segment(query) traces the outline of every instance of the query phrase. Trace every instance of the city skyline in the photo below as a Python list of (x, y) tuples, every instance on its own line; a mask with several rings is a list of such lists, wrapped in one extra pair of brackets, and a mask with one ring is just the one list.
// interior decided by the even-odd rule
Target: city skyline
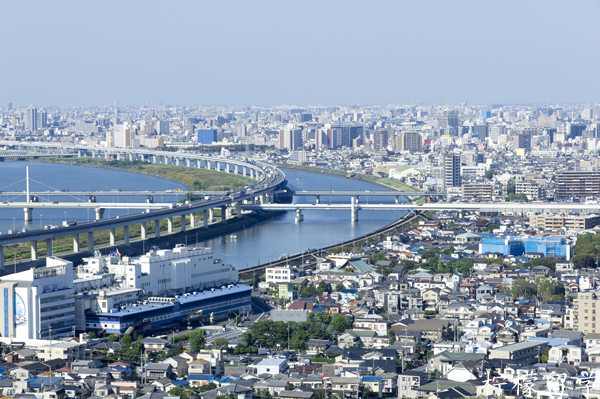
[(232, 1), (215, 3), (182, 3), (175, 6), (152, 2), (130, 2), (123, 4), (36, 3), (35, 7), (18, 3), (4, 5), (5, 14), (10, 16), (0, 29), (4, 38), (1, 71), (4, 81), (0, 102), (24, 106), (35, 104), (40, 107), (111, 104), (116, 100), (122, 105), (151, 104), (243, 105), (376, 104), (446, 103), (495, 104), (597, 103), (595, 89), (600, 79), (594, 71), (600, 57), (591, 50), (597, 37), (593, 23), (600, 7), (597, 1), (582, 1), (575, 5), (554, 1), (485, 3), (473, 2), (378, 2), (376, 7), (362, 2), (293, 3)]

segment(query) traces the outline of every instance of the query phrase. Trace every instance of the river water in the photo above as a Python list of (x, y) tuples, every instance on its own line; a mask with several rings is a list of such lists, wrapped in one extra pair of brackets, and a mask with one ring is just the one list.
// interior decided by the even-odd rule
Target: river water
[[(388, 224), (402, 216), (406, 212), (374, 211), (360, 211), (358, 223), (350, 223), (350, 212), (342, 210), (335, 211), (320, 210), (316, 211), (304, 211), (304, 222), (294, 223), (295, 212), (287, 212), (238, 232), (198, 243), (197, 245), (212, 247), (216, 256), (240, 269), (272, 261), (283, 255), (299, 253), (311, 248), (317, 248), (343, 241), (362, 235)], [(0, 162), (0, 191), (24, 191), (26, 187), (25, 178), (27, 165), (30, 173), (30, 191), (46, 191), (125, 190), (163, 190), (179, 188), (186, 189), (181, 184), (162, 178), (114, 170), (70, 165), (17, 161)], [(38, 229), (45, 225), (59, 225), (65, 220), (94, 220), (94, 211), (68, 209), (62, 210), (33, 210), (33, 222), (24, 223), (22, 209), (0, 210), (0, 232), (5, 233), (13, 229)], [(354, 190), (359, 191), (384, 189), (373, 184), (320, 174), (285, 169), (289, 188), (296, 190)], [(98, 202), (120, 202), (132, 200), (132, 196), (124, 198), (116, 191), (113, 195), (97, 198)], [(349, 198), (323, 196), (320, 203), (349, 202)], [(136, 211), (106, 209), (105, 217), (112, 217)], [(394, 202), (391, 198), (381, 197), (361, 198), (361, 202)], [(16, 200), (0, 193), (0, 201), (14, 200), (25, 201), (25, 194)], [(172, 202), (174, 197), (164, 198), (154, 195), (154, 202)], [(315, 198), (305, 197), (296, 197), (293, 202), (312, 202)], [(73, 196), (64, 191), (64, 197), (52, 197), (53, 202)], [(88, 197), (76, 199), (85, 202)]]

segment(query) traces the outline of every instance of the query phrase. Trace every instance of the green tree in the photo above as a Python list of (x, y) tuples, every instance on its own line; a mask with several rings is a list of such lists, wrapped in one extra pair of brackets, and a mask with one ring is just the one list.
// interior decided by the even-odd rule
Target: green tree
[(348, 322), (346, 317), (338, 313), (337, 313), (332, 316), (330, 326), (333, 331), (338, 334), (342, 333), (348, 329)]
[(534, 294), (534, 290), (529, 282), (522, 278), (518, 278), (513, 281), (512, 289), (511, 287), (511, 293), (514, 298), (524, 297), (525, 298), (532, 298)]
[(558, 281), (554, 279), (541, 277), (536, 279), (537, 293), (538, 298), (543, 302), (547, 302), (551, 300), (562, 299), (564, 292), (564, 288), (562, 284)]
[(123, 347), (129, 348), (132, 342), (132, 337), (129, 335), (123, 335), (120, 342)]
[(189, 333), (189, 341), (190, 349), (192, 352), (196, 352), (204, 348), (205, 342), (204, 331), (202, 330), (195, 330)]
[(227, 339), (225, 338), (218, 338), (213, 341), (213, 347), (218, 348), (222, 348), (227, 347), (229, 343)]
[(573, 264), (575, 269), (586, 268), (595, 268), (597, 264), (595, 258), (588, 254), (576, 254), (573, 258)]
[(116, 334), (112, 334), (107, 338), (109, 342), (117, 342), (118, 340), (118, 336)]

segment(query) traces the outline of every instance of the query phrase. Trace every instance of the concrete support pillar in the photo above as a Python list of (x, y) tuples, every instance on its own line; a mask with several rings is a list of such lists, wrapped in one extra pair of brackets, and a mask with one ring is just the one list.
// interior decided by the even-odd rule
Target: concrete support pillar
[(154, 221), (155, 225), (155, 237), (160, 237), (160, 220), (156, 220)]
[(31, 254), (31, 260), (37, 260), (38, 258), (37, 245), (37, 241), (32, 241), (30, 242)]
[(4, 259), (4, 246), (2, 245), (0, 245), (0, 270), (3, 269), (5, 264)]
[(32, 220), (32, 208), (25, 207), (24, 209), (23, 207), (24, 215), (24, 221), (27, 222), (31, 222)]
[(73, 252), (76, 253), (80, 251), (79, 234), (75, 234), (74, 236), (73, 234)]
[(140, 224), (140, 231), (141, 239), (144, 240), (148, 237), (147, 236), (146, 222), (144, 222)]
[(89, 252), (93, 252), (94, 250), (94, 232), (92, 231), (90, 232), (88, 232), (88, 250)]
[(129, 244), (130, 240), (130, 233), (129, 226), (127, 225), (125, 226), (124, 227), (124, 244), (127, 245)]
[(320, 204), (320, 196), (317, 195), (315, 198), (315, 204)]
[(219, 171), (221, 170), (221, 162), (217, 161), (216, 164), (216, 169), (214, 170)]
[(116, 230), (114, 227), (109, 229), (109, 241), (111, 246), (113, 246), (115, 245), (116, 237)]
[(222, 206), (220, 207), (221, 211), (221, 222), (223, 222), (227, 220), (227, 211), (228, 207), (226, 206)]
[(358, 221), (358, 207), (357, 209), (358, 201), (358, 197), (351, 197), (351, 222), (353, 223)]
[[(209, 212), (208, 210), (204, 210), (203, 213), (203, 226), (206, 227), (208, 226), (209, 216), (208, 217)], [(212, 209), (211, 212), (212, 214)]]
[(176, 166), (180, 166), (180, 160), (179, 158), (175, 158), (175, 164)]
[(156, 164), (157, 162), (157, 157), (158, 156), (154, 155), (152, 157), (152, 163)]
[(185, 161), (186, 166), (189, 167), (191, 166), (191, 160), (188, 158), (186, 158)]
[(399, 197), (397, 196), (395, 196), (395, 204), (399, 204)]
[(247, 177), (248, 175), (248, 168), (244, 166), (245, 167), (242, 167), (243, 172), (243, 176)]
[(201, 168), (201, 160), (196, 160), (196, 166), (197, 168)]
[(300, 223), (303, 219), (302, 210), (300, 209), (296, 209), (295, 222), (296, 223)]
[(210, 160), (206, 160), (205, 163), (206, 161), (205, 167), (207, 170), (211, 170), (211, 164)]
[(101, 220), (103, 217), (105, 209), (103, 208), (96, 208), (95, 210), (96, 220)]
[(53, 256), (53, 242), (52, 238), (48, 238), (47, 240), (46, 238), (46, 256), (49, 257)]
[(237, 165), (233, 165), (234, 173), (235, 175), (239, 175), (239, 166)]
[(163, 162), (164, 164), (168, 164), (169, 162), (169, 160), (167, 156), (164, 156), (163, 158)]
[(185, 215), (181, 215), (181, 231), (186, 231), (187, 228), (186, 223), (186, 215), (184, 214)]
[(173, 219), (172, 217), (168, 217), (167, 220), (168, 229), (168, 233), (172, 233), (173, 231)]
[(211, 207), (208, 211), (209, 215), (208, 220), (210, 223), (214, 222), (214, 211)]
[(192, 229), (196, 227), (196, 214), (194, 213), (190, 213), (190, 228), (192, 228)]

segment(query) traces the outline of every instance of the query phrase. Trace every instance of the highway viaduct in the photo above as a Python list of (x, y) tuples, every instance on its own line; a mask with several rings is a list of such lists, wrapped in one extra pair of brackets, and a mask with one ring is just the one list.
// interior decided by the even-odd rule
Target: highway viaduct
[[(123, 228), (124, 244), (130, 244), (130, 226), (140, 224), (141, 240), (147, 239), (147, 224), (154, 223), (154, 236), (159, 238), (161, 233), (160, 224), (161, 220), (167, 220), (167, 233), (173, 233), (173, 218), (181, 218), (181, 230), (185, 231), (188, 227), (187, 219), (189, 215), (189, 228), (199, 227), (196, 214), (201, 213), (203, 226), (207, 226), (214, 218), (214, 209), (220, 209), (222, 221), (242, 214), (241, 205), (245, 203), (271, 203), (274, 193), (286, 186), (285, 175), (278, 169), (263, 162), (232, 159), (180, 152), (155, 151), (107, 148), (69, 147), (58, 148), (48, 147), (48, 156), (66, 156), (89, 157), (108, 159), (121, 159), (154, 163), (178, 165), (237, 174), (251, 178), (257, 182), (241, 190), (213, 196), (209, 198), (181, 203), (157, 204), (140, 203), (128, 205), (144, 209), (141, 213), (102, 220), (103, 210), (102, 203), (73, 203), (80, 207), (93, 207), (96, 211), (97, 220), (49, 229), (31, 230), (0, 235), (0, 268), (4, 268), (4, 250), (6, 245), (30, 242), (31, 260), (38, 259), (37, 241), (46, 241), (46, 256), (53, 256), (53, 240), (59, 237), (73, 237), (73, 252), (80, 252), (79, 240), (81, 235), (87, 235), (88, 251), (94, 251), (94, 232), (109, 230), (110, 245), (115, 245), (117, 228)], [(0, 151), (0, 157), (30, 157), (45, 156), (46, 143), (37, 146), (30, 144)], [(64, 204), (40, 203), (25, 202), (18, 204), (0, 204), (0, 209), (4, 206), (23, 206), (25, 219), (31, 218), (31, 208), (36, 207), (64, 206)], [(20, 144), (11, 142), (12, 147)], [(119, 204), (104, 204), (106, 206)]]

